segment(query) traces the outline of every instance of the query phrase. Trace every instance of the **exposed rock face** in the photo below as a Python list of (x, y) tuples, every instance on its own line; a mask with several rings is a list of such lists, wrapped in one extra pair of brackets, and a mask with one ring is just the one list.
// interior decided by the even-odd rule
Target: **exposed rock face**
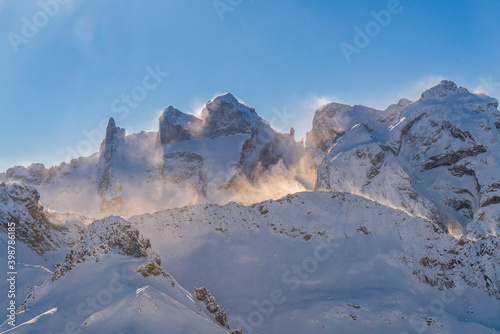
[(285, 167), (290, 167), (298, 163), (304, 157), (305, 153), (304, 147), (293, 139), (293, 135), (277, 133), (272, 130), (266, 123), (253, 129), (252, 136), (243, 144), (240, 162), (240, 170), (245, 177), (251, 180), (256, 180), (264, 173), (282, 161)]
[(341, 137), (331, 148), (318, 170), (318, 175), (316, 185), (317, 189), (341, 191), (361, 195), (387, 205), (399, 208), (413, 215), (440, 221), (440, 216), (432, 203), (418, 194), (412, 187), (410, 176), (403, 169), (390, 151), (385, 151), (381, 145), (375, 141), (364, 125), (358, 124)]
[(212, 296), (206, 287), (202, 287), (200, 288), (194, 288), (194, 295), (199, 301), (203, 302), (206, 309), (213, 316), (215, 321), (222, 326), (230, 330), (230, 328), (225, 310), (221, 306), (217, 304), (215, 297)]
[(442, 166), (453, 166), (458, 162), (463, 159), (469, 157), (474, 157), (482, 153), (488, 152), (487, 151), (486, 147), (482, 145), (475, 145), (447, 153), (445, 153), (434, 156), (429, 157), (428, 161), (423, 166), (424, 171), (428, 170)]
[(159, 128), (157, 142), (158, 145), (170, 144), (196, 137), (200, 130), (202, 121), (194, 116), (186, 114), (172, 106), (168, 106), (164, 111), (160, 117), (159, 122)]
[(354, 126), (359, 123), (363, 124), (366, 129), (370, 132), (380, 129), (386, 123), (398, 115), (402, 106), (406, 104), (406, 101), (400, 101), (400, 105), (390, 106), (386, 112), (359, 105), (351, 106), (338, 103), (329, 103), (322, 106), (317, 110), (314, 116), (312, 130), (307, 133), (306, 138), (306, 147), (312, 154), (312, 158), (316, 166), (320, 165), (322, 160), (328, 152), (329, 148), (341, 137)]
[[(149, 239), (143, 237), (135, 227), (123, 218), (111, 216), (102, 220), (98, 220), (89, 225), (82, 235), (80, 239), (70, 252), (66, 256), (65, 262), (56, 265), (52, 280), (55, 281), (70, 271), (80, 263), (87, 260), (92, 259), (99, 260), (99, 257), (111, 251), (121, 254), (141, 258), (145, 258), (150, 259), (158, 265), (161, 263), (159, 256), (151, 250), (151, 245)], [(150, 268), (146, 266), (140, 269), (140, 273), (161, 274), (158, 268)]]
[(83, 221), (57, 225), (51, 222), (51, 218), (57, 218), (57, 213), (49, 214), (39, 202), (40, 196), (34, 187), (16, 183), (8, 184), (0, 183), (0, 227), (7, 232), (9, 223), (14, 223), (16, 240), (22, 242), (39, 255), (62, 248), (63, 247), (73, 245), (75, 234), (81, 233), (83, 229)]
[(187, 152), (172, 152), (174, 153), (165, 154), (163, 158), (163, 166), (160, 171), (164, 180), (168, 182), (179, 183), (186, 181), (190, 181), (190, 183), (197, 191), (203, 197), (207, 195), (207, 178), (204, 172), (204, 162), (205, 158), (199, 154)]
[(441, 98), (449, 96), (450, 94), (454, 94), (468, 92), (466, 88), (461, 87), (457, 87), (457, 86), (454, 82), (447, 80), (442, 80), (441, 83), (427, 90), (421, 94), (421, 99)]
[[(497, 185), (500, 181), (494, 170), (500, 166), (499, 133), (495, 123), (500, 115), (497, 101), (484, 95), (475, 95), (449, 81), (443, 81), (438, 85), (424, 92), (419, 100), (413, 103), (402, 101), (382, 112), (356, 107), (328, 105), (319, 109), (314, 119), (321, 119), (323, 125), (313, 126), (309, 143), (310, 151), (329, 152), (319, 157), (325, 157), (318, 171), (317, 189), (329, 189), (355, 192), (385, 204), (389, 204), (409, 212), (439, 220), (442, 225), (463, 226), (483, 216), (482, 222), (474, 226), (487, 224), (490, 231), (498, 230), (495, 215), (499, 217), (500, 207), (495, 199), (500, 195)], [(482, 204), (490, 209), (483, 211)], [(347, 129), (345, 124), (354, 126)], [(362, 124), (355, 128), (356, 123)]]
[(155, 261), (150, 261), (136, 268), (136, 271), (145, 277), (153, 276), (156, 277), (160, 276), (166, 278), (171, 276)]
[(252, 133), (252, 129), (256, 127), (258, 123), (264, 122), (257, 114), (253, 108), (248, 107), (241, 103), (230, 93), (226, 93), (226, 94), (218, 96), (207, 103), (201, 112), (201, 114), (203, 121), (203, 130), (202, 132), (204, 137), (214, 137), (245, 133), (250, 134)]
[(307, 133), (306, 142), (306, 146), (311, 149), (317, 149), (326, 152), (340, 136), (344, 134), (346, 129), (344, 127), (336, 116), (343, 112), (350, 110), (348, 106), (335, 103), (330, 103), (319, 108), (316, 112), (313, 119), (313, 126), (311, 131)]
[(113, 118), (110, 117), (106, 131), (106, 136), (101, 144), (99, 162), (98, 183), (97, 191), (101, 199), (100, 209), (102, 213), (113, 212), (122, 212), (123, 196), (122, 186), (120, 180), (114, 177), (114, 171), (115, 167), (119, 161), (119, 158), (117, 153), (118, 147), (125, 137), (125, 130), (116, 126)]
[(101, 145), (100, 150), (100, 158), (105, 161), (108, 162), (112, 161), (115, 157), (115, 154), (120, 141), (124, 140), (125, 136), (125, 131), (123, 128), (117, 127), (113, 118), (111, 117), (109, 120), (106, 131), (106, 135)]
[[(484, 291), (500, 300), (500, 267), (497, 260), (500, 255), (500, 240), (492, 235), (478, 239), (474, 239), (474, 231), (470, 234), (466, 233), (463, 237), (451, 240), (447, 234), (441, 232), (433, 236), (433, 248), (417, 247), (408, 240), (407, 254), (403, 257), (405, 263), (409, 266), (413, 274), (421, 281), (429, 285), (434, 286), (441, 290), (446, 290), (456, 286), (457, 282), (462, 281), (470, 286)], [(410, 260), (411, 255), (414, 259)]]

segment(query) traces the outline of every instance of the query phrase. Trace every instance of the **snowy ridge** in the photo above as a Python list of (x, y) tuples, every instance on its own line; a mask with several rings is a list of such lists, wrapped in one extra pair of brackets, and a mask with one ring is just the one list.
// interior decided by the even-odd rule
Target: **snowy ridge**
[[(412, 103), (404, 102), (397, 111), (398, 117), (377, 118), (381, 113), (370, 111), (370, 115), (356, 116), (355, 109), (336, 107), (335, 113), (325, 114), (326, 106), (317, 111), (317, 115), (327, 119), (323, 122), (327, 129), (313, 129), (310, 140), (316, 143), (317, 133), (332, 133), (321, 153), (311, 150), (322, 162), (318, 170), (317, 189), (329, 189), (356, 193), (403, 210), (438, 221), (441, 225), (456, 229), (464, 229), (471, 221), (483, 233), (497, 235), (500, 230), (498, 195), (500, 181), (497, 172), (500, 161), (499, 140), (500, 114), (497, 101), (484, 95), (473, 94), (449, 81), (444, 81), (425, 92), (419, 100)], [(339, 125), (338, 119), (348, 119), (347, 127)], [(361, 136), (357, 123), (366, 130)], [(357, 135), (367, 139), (356, 143)], [(394, 114), (394, 107), (389, 107), (388, 111)]]
[(101, 220), (95, 221), (89, 225), (82, 235), (79, 241), (66, 256), (65, 263), (56, 265), (53, 281), (57, 280), (75, 267), (76, 265), (89, 259), (93, 259), (98, 262), (100, 257), (106, 254), (112, 250), (119, 254), (141, 258), (146, 258), (153, 261), (158, 265), (162, 264), (158, 255), (151, 251), (151, 247), (149, 239), (142, 237), (137, 230), (128, 222), (122, 218), (111, 216)]
[(179, 331), (187, 333), (230, 333), (227, 329), (213, 322), (209, 316), (198, 309), (191, 295), (169, 276), (144, 276), (135, 269), (145, 263), (145, 259), (137, 259), (111, 252), (102, 256), (99, 262), (87, 261), (81, 263), (66, 275), (54, 282), (49, 280), (32, 292), (23, 305), (23, 309), (17, 315), (18, 325), (10, 331), (4, 322), (0, 328), (7, 332), (22, 333), (64, 331), (67, 327), (84, 333), (119, 333), (158, 332), (162, 331), (173, 332)]
[[(248, 317), (255, 309), (254, 302), (269, 300), (269, 295), (275, 287), (283, 292), (286, 300), (283, 305), (276, 305), (271, 317), (258, 329), (262, 332), (320, 333), (325, 328), (335, 331), (347, 331), (396, 332), (410, 329), (414, 321), (425, 322), (429, 318), (435, 319), (431, 325), (424, 325), (427, 332), (466, 333), (474, 327), (482, 333), (495, 332), (486, 329), (500, 326), (494, 315), (499, 306), (500, 266), (496, 259), (499, 255), (499, 240), (492, 236), (480, 239), (465, 235), (459, 238), (442, 231), (438, 225), (355, 195), (333, 192), (313, 192), (290, 195), (276, 201), (268, 201), (250, 206), (243, 206), (233, 203), (224, 206), (200, 205), (132, 217), (131, 221), (150, 239), (152, 246), (164, 260), (164, 264), (180, 281), (197, 286), (204, 284), (217, 295), (217, 300), (230, 309), (229, 322), (231, 326), (257, 330), (247, 323)], [(472, 303), (471, 310), (467, 304), (446, 304), (446, 315), (421, 312), (416, 310), (430, 304), (440, 290), (447, 296), (459, 295)], [(292, 271), (293, 266), (300, 267), (307, 257), (312, 257), (317, 246), (333, 251), (326, 262), (316, 262), (317, 270)], [(456, 320), (463, 316), (468, 318), (470, 324), (461, 329), (462, 324)], [(362, 305), (359, 311), (348, 305)], [(369, 298), (361, 291), (370, 291)], [(295, 316), (291, 321), (289, 316), (292, 311)], [(382, 299), (384, 307), (379, 306)]]

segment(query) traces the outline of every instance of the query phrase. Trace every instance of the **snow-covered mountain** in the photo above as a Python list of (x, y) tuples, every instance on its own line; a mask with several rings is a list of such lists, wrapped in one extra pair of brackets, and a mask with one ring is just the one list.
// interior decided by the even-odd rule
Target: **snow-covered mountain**
[[(208, 202), (224, 204), (232, 200), (244, 203), (251, 203), (271, 198), (277, 198), (291, 192), (305, 190), (313, 184), (314, 173), (296, 167), (305, 155), (304, 146), (294, 141), (293, 135), (278, 133), (251, 108), (241, 103), (230, 93), (215, 97), (205, 105), (199, 118), (184, 113), (171, 106), (165, 109), (160, 118), (158, 131), (144, 132), (128, 135), (110, 118), (99, 152), (89, 157), (76, 159), (48, 169), (39, 163), (27, 167), (17, 166), (6, 171), (0, 178), (9, 181), (17, 181), (36, 186), (40, 193), (42, 203), (51, 209), (97, 217), (109, 214), (129, 215), (199, 203)], [(282, 187), (267, 187), (267, 191), (261, 191), (261, 184), (278, 177)]]
[(498, 101), (485, 95), (473, 94), (449, 81), (442, 81), (440, 84), (424, 92), (419, 100), (412, 103), (405, 99), (384, 111), (380, 111), (359, 106), (348, 106), (330, 103), (317, 111), (313, 128), (308, 137), (308, 144), (320, 162), (316, 187), (321, 190), (329, 189), (359, 194), (385, 204), (407, 211), (411, 214), (433, 219), (448, 227), (458, 231), (467, 227), (472, 222), (477, 232), (499, 234), (500, 230), (500, 132), (500, 114), (498, 110)]
[[(474, 94), (445, 80), (424, 92), (416, 102), (403, 99), (385, 110), (331, 103), (317, 109), (305, 146), (290, 135), (277, 132), (252, 109), (226, 93), (206, 103), (198, 118), (168, 106), (160, 117), (158, 131), (128, 135), (110, 118), (104, 140), (98, 153), (47, 169), (41, 164), (9, 169), (0, 179), (0, 224), (5, 232), (7, 224), (13, 220), (18, 228), (19, 285), (17, 327), (0, 324), (0, 333), (64, 332), (99, 333), (423, 333), (497, 333), (500, 329), (500, 217), (499, 142), (500, 114), (496, 100), (481, 94)], [(6, 266), (6, 247), (2, 247), (0, 263)], [(6, 245), (7, 233), (0, 233), (0, 241)], [(107, 213), (120, 213), (129, 219)], [(0, 287), (7, 291), (6, 281)]]

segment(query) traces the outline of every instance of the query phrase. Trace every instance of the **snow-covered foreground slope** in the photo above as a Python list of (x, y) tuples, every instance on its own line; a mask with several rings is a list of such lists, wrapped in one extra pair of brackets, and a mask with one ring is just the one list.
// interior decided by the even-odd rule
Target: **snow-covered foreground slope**
[(219, 315), (217, 324), (212, 314), (200, 301), (184, 289), (166, 272), (159, 265), (161, 261), (157, 254), (153, 252), (148, 239), (142, 237), (137, 230), (126, 221), (118, 217), (109, 217), (100, 221), (96, 221), (90, 225), (68, 255), (65, 262), (57, 265), (54, 273), (27, 296), (17, 314), (17, 326), (13, 328), (5, 321), (0, 327), (1, 333), (49, 333), (53, 332), (104, 333), (229, 333), (229, 326), (225, 327), (226, 312), (216, 303), (212, 305), (215, 309), (213, 314)]
[(9, 330), (10, 326), (4, 323), (0, 328), (7, 333), (46, 333), (55, 332), (104, 333), (158, 333), (162, 332), (173, 333), (230, 333), (220, 326), (215, 324), (204, 311), (197, 307), (192, 296), (170, 277), (145, 277), (135, 271), (138, 266), (145, 264), (144, 260), (126, 258), (126, 256), (109, 253), (101, 257), (99, 262), (89, 261), (81, 264), (68, 274), (54, 282), (49, 281), (35, 290), (28, 302), (28, 308), (17, 315), (18, 326)]
[[(0, 333), (136, 333), (140, 332), (155, 333), (160, 331), (194, 333), (230, 333), (226, 313), (216, 302), (207, 290), (195, 297), (182, 288), (160, 265), (161, 259), (151, 248), (149, 240), (143, 237), (130, 223), (119, 217), (111, 217), (91, 223), (84, 217), (48, 211), (38, 202), (40, 196), (34, 188), (18, 184), (4, 184), (0, 185), (0, 213), (1, 235), (0, 266), (7, 272), (7, 231), (9, 223), (14, 223), (16, 240), (16, 303), (17, 307), (16, 328), (4, 320), (0, 327)], [(0, 288), (4, 291), (9, 291), (9, 283), (3, 279)], [(8, 306), (8, 299), (3, 308)]]
[(244, 333), (405, 333), (426, 332), (449, 333), (493, 333), (500, 328), (499, 259), (499, 240), (491, 236), (481, 240), (457, 239), (427, 221), (409, 216), (405, 213), (350, 194), (321, 192), (292, 194), (278, 201), (269, 201), (247, 207), (232, 203), (226, 206), (200, 205), (133, 217), (129, 219), (151, 240), (152, 247), (163, 259), (162, 265), (185, 286), (206, 285), (228, 310), (231, 327), (243, 328)]

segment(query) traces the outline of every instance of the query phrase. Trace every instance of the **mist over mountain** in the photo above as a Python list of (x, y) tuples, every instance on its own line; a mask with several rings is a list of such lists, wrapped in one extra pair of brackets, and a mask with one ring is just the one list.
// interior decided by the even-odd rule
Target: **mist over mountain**
[(293, 135), (277, 132), (251, 108), (241, 103), (228, 92), (207, 102), (201, 113), (202, 119), (183, 113), (171, 105), (160, 115), (158, 131), (128, 134), (110, 118), (100, 150), (91, 156), (79, 158), (48, 169), (39, 163), (26, 167), (13, 167), (0, 175), (3, 180), (18, 181), (36, 186), (40, 193), (42, 203), (58, 211), (78, 213), (93, 217), (114, 214), (128, 216), (140, 213), (206, 202), (225, 204), (232, 200), (247, 204), (271, 198), (278, 198), (292, 192), (310, 189), (314, 185), (315, 172), (303, 163), (306, 153), (304, 146), (294, 140)]

